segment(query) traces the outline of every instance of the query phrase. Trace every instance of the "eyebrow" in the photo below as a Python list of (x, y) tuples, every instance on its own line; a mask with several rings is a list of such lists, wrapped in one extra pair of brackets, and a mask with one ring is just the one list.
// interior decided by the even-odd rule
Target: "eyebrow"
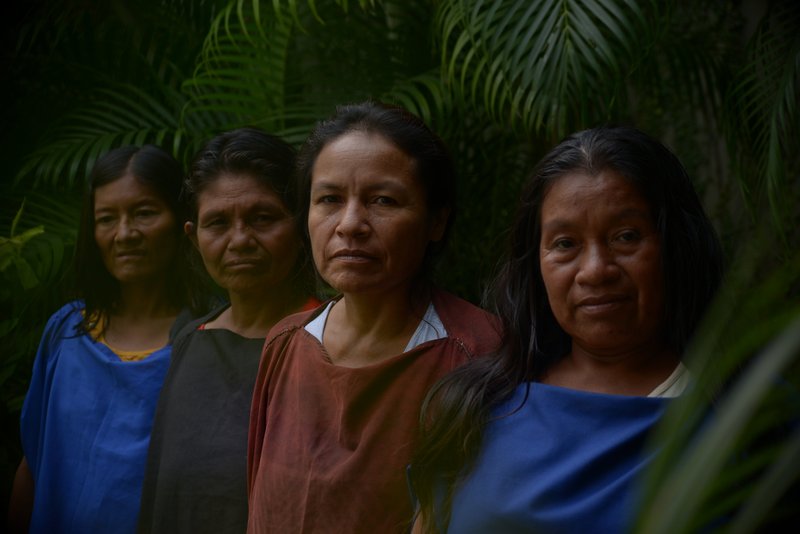
[[(652, 222), (652, 215), (648, 212), (635, 208), (627, 208), (615, 214), (611, 217), (611, 222), (616, 223), (622, 220), (631, 218), (635, 218), (650, 222)], [(542, 232), (547, 231), (555, 231), (570, 228), (576, 224), (570, 219), (559, 218), (547, 222), (546, 224), (542, 224)]]
[(335, 190), (339, 191), (343, 187), (332, 183), (323, 181), (312, 184), (310, 189), (311, 191), (322, 190), (328, 190), (326, 191)]
[[(145, 206), (163, 204), (168, 207), (168, 203), (157, 197), (146, 197), (132, 203), (129, 207), (126, 207), (126, 209), (130, 208), (135, 209)], [(116, 205), (105, 205), (101, 203), (99, 206), (95, 200), (95, 213), (102, 211), (116, 211)]]
[[(369, 185), (363, 188), (368, 192), (376, 190), (385, 189), (396, 191), (404, 191), (408, 189), (397, 180), (386, 179)], [(317, 191), (321, 190), (326, 191), (339, 191), (347, 188), (340, 185), (325, 181), (321, 181), (311, 186), (311, 191)]]

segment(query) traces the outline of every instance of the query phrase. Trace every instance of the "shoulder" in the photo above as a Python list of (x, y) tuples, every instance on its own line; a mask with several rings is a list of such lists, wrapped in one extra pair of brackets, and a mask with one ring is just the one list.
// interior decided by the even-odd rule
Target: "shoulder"
[(323, 302), (314, 296), (310, 296), (303, 305), (300, 311), (301, 312), (314, 310), (320, 306)]
[(174, 347), (178, 347), (185, 339), (193, 334), (197, 330), (199, 326), (207, 322), (216, 317), (230, 305), (227, 302), (218, 306), (210, 312), (202, 316), (194, 318), (187, 309), (182, 310), (172, 327), (170, 333), (170, 338), (172, 339)]
[(80, 300), (74, 300), (67, 303), (54, 313), (49, 318), (45, 328), (45, 334), (53, 334), (57, 332), (64, 332), (72, 334), (76, 333), (74, 329), (82, 321), (83, 317), (84, 303)]
[(31, 384), (31, 388), (38, 373), (47, 373), (55, 361), (60, 360), (62, 354), (84, 350), (91, 338), (79, 330), (79, 326), (83, 318), (84, 302), (75, 300), (66, 304), (50, 316), (42, 334), (34, 362), (33, 378)]
[(436, 289), (433, 294), (433, 304), (450, 337), (457, 339), (474, 355), (479, 355), (498, 350), (501, 342), (501, 323), (495, 316), (463, 299), (444, 291)]
[[(316, 305), (312, 308), (306, 308), (302, 311), (290, 315), (284, 318), (273, 326), (268, 333), (265, 343), (267, 346), (276, 341), (290, 337), (294, 332), (303, 327), (315, 317), (323, 311), (328, 301), (321, 303), (315, 299)], [(306, 306), (310, 306), (313, 302), (309, 301)]]
[(73, 316), (78, 316), (82, 318), (82, 314), (85, 308), (84, 301), (77, 299), (68, 302), (56, 311), (50, 318)]

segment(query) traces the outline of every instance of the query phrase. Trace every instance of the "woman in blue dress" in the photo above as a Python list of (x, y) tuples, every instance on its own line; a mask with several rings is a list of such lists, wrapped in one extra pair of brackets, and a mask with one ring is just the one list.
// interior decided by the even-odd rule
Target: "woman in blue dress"
[(185, 264), (182, 205), (179, 201), (183, 172), (180, 164), (161, 148), (150, 146), (116, 148), (99, 159), (92, 170), (78, 237), (75, 262), (78, 299), (65, 305), (48, 320), (36, 357), (30, 385), (22, 410), (21, 433), (24, 456), (15, 478), (11, 507), (16, 526), (24, 530), (28, 520), (30, 532), (134, 532), (136, 524), (145, 462), (154, 410), (170, 358), (172, 337), (186, 314), (182, 312), (190, 302), (190, 275)]
[(410, 473), (421, 511), (415, 527), (418, 532), (497, 533), (520, 532), (554, 533), (589, 532), (615, 533), (629, 530), (635, 506), (634, 482), (651, 460), (644, 448), (647, 435), (661, 417), (670, 397), (679, 396), (691, 378), (680, 357), (720, 282), (722, 267), (720, 244), (682, 165), (663, 145), (634, 128), (602, 127), (573, 134), (552, 150), (538, 165), (523, 195), (511, 241), (511, 250), (493, 286), (493, 303), (505, 326), (504, 349), (494, 357), (477, 360), (453, 372), (434, 388), (423, 411), (424, 437)]

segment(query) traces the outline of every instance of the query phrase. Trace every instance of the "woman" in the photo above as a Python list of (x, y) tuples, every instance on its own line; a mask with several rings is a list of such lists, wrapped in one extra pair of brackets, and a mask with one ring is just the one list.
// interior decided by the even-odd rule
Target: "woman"
[(23, 406), (21, 424), (24, 457), (17, 474), (12, 501), (21, 524), (30, 519), (30, 532), (134, 532), (136, 524), (146, 455), (156, 401), (169, 363), (172, 336), (181, 322), (176, 320), (189, 301), (189, 278), (182, 249), (183, 212), (179, 199), (183, 170), (169, 154), (154, 146), (116, 148), (98, 160), (92, 171), (78, 236), (75, 265), (78, 299), (67, 304), (49, 319), (35, 360), (30, 387)]
[(187, 326), (174, 346), (173, 359), (157, 409), (146, 472), (139, 528), (140, 532), (244, 532), (247, 519), (246, 466), (249, 411), (259, 358), (268, 330), (280, 319), (293, 312), (317, 307), (320, 303), (310, 295), (314, 275), (295, 224), (294, 149), (281, 140), (256, 129), (244, 128), (222, 134), (209, 142), (194, 159), (185, 189), (192, 209), (192, 220), (184, 225), (187, 234), (196, 247), (210, 276), (226, 292), (230, 302)]
[(341, 295), (312, 312), (289, 317), (274, 328), (265, 345), (254, 394), (249, 442), (249, 532), (406, 532), (412, 511), (404, 472), (416, 440), (420, 405), (430, 385), (454, 367), (497, 346), (498, 337), (491, 316), (466, 302), (433, 287), (428, 279), (434, 255), (444, 244), (452, 218), (455, 178), (452, 163), (441, 141), (421, 121), (404, 110), (375, 103), (342, 106), (330, 120), (318, 124), (299, 155), (299, 186), (314, 262), (320, 276)]
[(681, 394), (690, 377), (680, 357), (721, 279), (721, 254), (717, 237), (681, 164), (665, 147), (644, 134), (631, 128), (597, 128), (572, 135), (541, 160), (524, 194), (512, 238), (510, 255), (494, 285), (496, 309), (506, 328), (502, 352), (455, 371), (435, 387), (424, 412), (425, 434), (411, 472), (422, 512), (417, 531), (484, 532), (623, 532), (629, 525), (634, 497), (630, 486), (649, 460), (643, 453), (644, 439), (663, 413), (668, 398)]

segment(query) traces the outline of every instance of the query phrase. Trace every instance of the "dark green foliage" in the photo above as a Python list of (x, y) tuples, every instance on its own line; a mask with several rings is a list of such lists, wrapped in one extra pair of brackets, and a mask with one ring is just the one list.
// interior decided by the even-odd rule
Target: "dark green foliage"
[[(520, 189), (537, 158), (566, 133), (606, 122), (634, 124), (663, 139), (686, 164), (735, 266), (722, 298), (691, 353), (704, 395), (689, 398), (664, 432), (670, 459), (654, 469), (653, 507), (643, 516), (642, 531), (691, 529), (712, 517), (731, 517), (747, 498), (756, 503), (742, 508), (744, 531), (769, 521), (758, 514), (782, 509), (781, 493), (798, 480), (797, 435), (768, 439), (800, 412), (793, 404), (784, 411), (775, 388), (734, 382), (752, 375), (759, 366), (773, 365), (796, 393), (800, 384), (796, 331), (800, 237), (800, 119), (798, 89), (800, 70), (800, 4), (790, 0), (767, 2), (588, 0), (172, 0), (59, 2), (42, 0), (17, 6), (5, 21), (1, 65), (6, 75), (1, 154), (4, 165), (0, 219), (0, 304), (6, 312), (0, 320), (4, 493), (20, 455), (16, 423), (38, 340), (46, 318), (67, 299), (78, 203), (86, 173), (101, 152), (123, 144), (153, 142), (173, 151), (184, 163), (211, 136), (239, 125), (259, 126), (299, 145), (316, 121), (330, 114), (337, 104), (372, 98), (401, 104), (423, 117), (447, 141), (459, 170), (458, 214), (451, 245), (439, 265), (438, 279), (445, 286), (476, 302), (502, 253)], [(720, 400), (719, 411), (732, 414), (730, 425), (702, 439), (716, 448), (720, 461), (710, 462), (701, 448), (682, 456), (688, 414), (695, 413), (725, 384), (740, 418)], [(658, 515), (653, 510), (670, 510), (664, 503), (681, 503), (681, 513)], [(744, 454), (740, 470), (726, 468)], [(696, 503), (676, 498), (688, 491)]]

